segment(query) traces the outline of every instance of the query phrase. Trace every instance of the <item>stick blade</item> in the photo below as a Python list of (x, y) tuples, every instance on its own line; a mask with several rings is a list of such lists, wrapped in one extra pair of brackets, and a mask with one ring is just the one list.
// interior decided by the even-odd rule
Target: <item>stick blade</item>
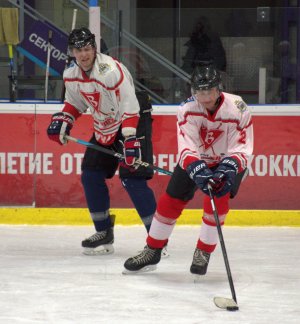
[(239, 310), (239, 308), (237, 304), (233, 299), (221, 297), (214, 297), (214, 302), (216, 306), (222, 309), (224, 309), (230, 311), (235, 311)]
[(123, 276), (124, 275), (133, 275), (140, 274), (156, 270), (157, 268), (157, 266), (155, 265), (149, 265), (147, 266), (146, 266), (141, 269), (136, 271), (132, 271), (125, 269), (122, 271)]

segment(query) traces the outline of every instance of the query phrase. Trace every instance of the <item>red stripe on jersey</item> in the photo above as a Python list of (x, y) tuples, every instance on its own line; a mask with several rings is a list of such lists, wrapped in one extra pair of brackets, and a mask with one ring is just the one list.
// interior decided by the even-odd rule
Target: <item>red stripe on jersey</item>
[(80, 116), (81, 116), (81, 114), (74, 106), (67, 102), (65, 102), (64, 105), (63, 110), (61, 111), (66, 112), (73, 116), (75, 120)]
[(196, 161), (200, 161), (198, 160), (200, 159), (193, 156), (189, 156), (191, 155), (188, 156), (184, 159), (182, 165), (184, 170), (185, 168), (185, 171), (188, 166), (189, 165), (194, 162)]
[(117, 132), (113, 134), (104, 135), (96, 130), (94, 129), (95, 136), (97, 141), (101, 144), (107, 146), (108, 146), (114, 143), (117, 133)]
[(94, 82), (100, 85), (107, 90), (110, 90), (106, 85), (99, 81), (95, 79), (83, 79), (79, 78), (75, 77), (77, 78), (65, 78), (64, 81), (65, 83), (72, 82), (86, 83), (90, 83)]
[(123, 81), (124, 79), (124, 74), (118, 62), (115, 60), (116, 65), (120, 73), (120, 78), (118, 82), (112, 87), (110, 87), (106, 86), (106, 85), (98, 80), (91, 78), (88, 77), (85, 72), (81, 69), (82, 75), (82, 79), (80, 78), (64, 78), (64, 82), (74, 82), (89, 83), (94, 82), (100, 85), (107, 90), (111, 91), (117, 89)]
[(87, 75), (85, 71), (80, 68), (82, 77), (84, 80), (89, 80), (89, 76)]
[(252, 119), (251, 119), (247, 125), (246, 125), (242, 128), (238, 126), (237, 125), (237, 130), (239, 130), (240, 131), (245, 129), (249, 127), (253, 124)]
[(111, 88), (109, 87), (106, 89), (110, 90), (114, 90), (119, 87), (121, 83), (122, 83), (124, 79), (124, 75), (122, 70), (118, 62), (115, 60), (117, 66), (121, 76), (120, 79), (115, 86)]
[(247, 166), (247, 160), (244, 154), (240, 153), (236, 153), (238, 154), (233, 154), (229, 157), (236, 159), (239, 165), (238, 168), (238, 172), (242, 172)]
[(117, 128), (118, 131), (119, 126), (121, 123), (121, 121), (116, 122), (110, 126), (108, 127), (106, 126), (100, 127), (100, 125), (99, 121), (94, 120), (94, 126), (96, 130), (109, 132), (114, 129)]
[(113, 87), (108, 87), (104, 84), (98, 80), (94, 79), (89, 79), (85, 80), (78, 78), (65, 78), (64, 81), (65, 83), (70, 82), (88, 83), (92, 83), (94, 82), (101, 86), (105, 89), (109, 91), (112, 91), (118, 88), (118, 87), (123, 80), (124, 76), (123, 76), (119, 82)]
[(207, 118), (207, 115), (203, 113), (190, 112), (186, 112), (184, 115), (184, 119), (183, 121), (178, 123), (179, 127), (182, 125), (185, 125), (183, 124), (187, 123), (187, 117), (190, 116), (197, 116)]
[(109, 87), (107, 86), (103, 83), (98, 80), (91, 78), (87, 78), (84, 72), (83, 75), (83, 79), (79, 78), (65, 78), (64, 81), (65, 83), (70, 82), (89, 83), (95, 82), (96, 83), (101, 86), (105, 89), (109, 91), (112, 91), (117, 89), (123, 81), (124, 79), (124, 75), (118, 63), (117, 66), (117, 67), (121, 75), (121, 76), (118, 82), (113, 87)]
[(122, 129), (125, 128), (129, 127), (132, 128), (137, 128), (137, 123), (138, 125), (139, 117), (137, 116), (136, 116), (129, 118), (125, 119), (122, 123)]
[(197, 152), (195, 151), (190, 150), (192, 149), (186, 148), (184, 149), (183, 149), (180, 155), (180, 159), (181, 159), (183, 155), (189, 152), (194, 153), (196, 156), (197, 154)]
[(128, 118), (134, 117), (138, 117), (138, 113), (132, 113), (124, 112), (124, 115), (123, 113), (122, 118), (125, 116)]
[[(187, 118), (190, 116), (197, 116), (202, 117), (210, 121), (226, 123), (236, 123), (238, 128), (239, 120), (235, 119), (220, 119), (222, 118), (215, 119), (207, 116), (206, 114), (202, 113), (190, 112), (186, 112), (184, 115), (184, 119), (183, 121), (178, 123), (179, 127), (184, 124), (187, 123)], [(251, 125), (247, 125), (248, 128)]]

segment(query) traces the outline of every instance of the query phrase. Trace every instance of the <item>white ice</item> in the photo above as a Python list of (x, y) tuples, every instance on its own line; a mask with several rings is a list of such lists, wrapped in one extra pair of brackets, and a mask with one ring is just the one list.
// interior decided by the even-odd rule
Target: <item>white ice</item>
[(191, 261), (199, 230), (198, 226), (176, 226), (169, 243), (170, 258), (161, 260), (156, 271), (137, 275), (122, 275), (124, 261), (144, 247), (146, 234), (143, 226), (115, 226), (115, 253), (107, 256), (86, 256), (82, 254), (80, 243), (82, 239), (93, 233), (93, 227), (59, 226), (12, 226), (0, 225), (0, 323), (53, 323), (57, 324), (70, 323), (119, 323), (141, 324), (145, 323), (170, 324), (219, 324), (235, 323), (244, 324), (269, 324), (300, 323), (300, 228), (272, 227), (225, 227), (223, 232), (240, 311), (231, 312), (217, 308), (212, 301), (215, 296), (232, 298), (220, 246), (211, 257), (207, 275), (194, 282), (194, 278), (189, 272)]

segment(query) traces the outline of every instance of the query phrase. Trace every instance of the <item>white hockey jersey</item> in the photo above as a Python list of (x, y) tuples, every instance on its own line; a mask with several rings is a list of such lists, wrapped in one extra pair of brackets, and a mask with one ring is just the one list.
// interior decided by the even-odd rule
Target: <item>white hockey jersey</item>
[(76, 119), (89, 108), (94, 120), (94, 130), (95, 136), (98, 142), (104, 145), (108, 145), (114, 142), (115, 137), (122, 123), (122, 133), (124, 136), (135, 135), (139, 114), (139, 104), (135, 94), (134, 84), (131, 75), (125, 66), (111, 57), (103, 54), (97, 53), (96, 59), (92, 70), (89, 76), (75, 63), (65, 70), (63, 76), (66, 89), (65, 104), (63, 111), (72, 114)]
[(201, 104), (199, 104), (193, 96), (185, 101), (179, 108), (177, 119), (179, 164), (184, 170), (192, 162), (200, 159), (206, 161), (209, 167), (216, 165), (225, 157), (234, 157), (239, 163), (239, 172), (246, 168), (248, 159), (253, 151), (253, 128), (251, 115), (247, 106), (241, 97), (223, 92), (222, 91), (219, 106), (212, 116)]

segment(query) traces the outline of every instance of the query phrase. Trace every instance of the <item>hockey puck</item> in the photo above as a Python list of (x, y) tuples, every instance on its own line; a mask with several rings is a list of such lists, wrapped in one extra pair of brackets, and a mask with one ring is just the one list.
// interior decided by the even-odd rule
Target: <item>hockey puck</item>
[(227, 305), (226, 310), (231, 311), (238, 311), (239, 309), (239, 307), (237, 306), (228, 306)]

